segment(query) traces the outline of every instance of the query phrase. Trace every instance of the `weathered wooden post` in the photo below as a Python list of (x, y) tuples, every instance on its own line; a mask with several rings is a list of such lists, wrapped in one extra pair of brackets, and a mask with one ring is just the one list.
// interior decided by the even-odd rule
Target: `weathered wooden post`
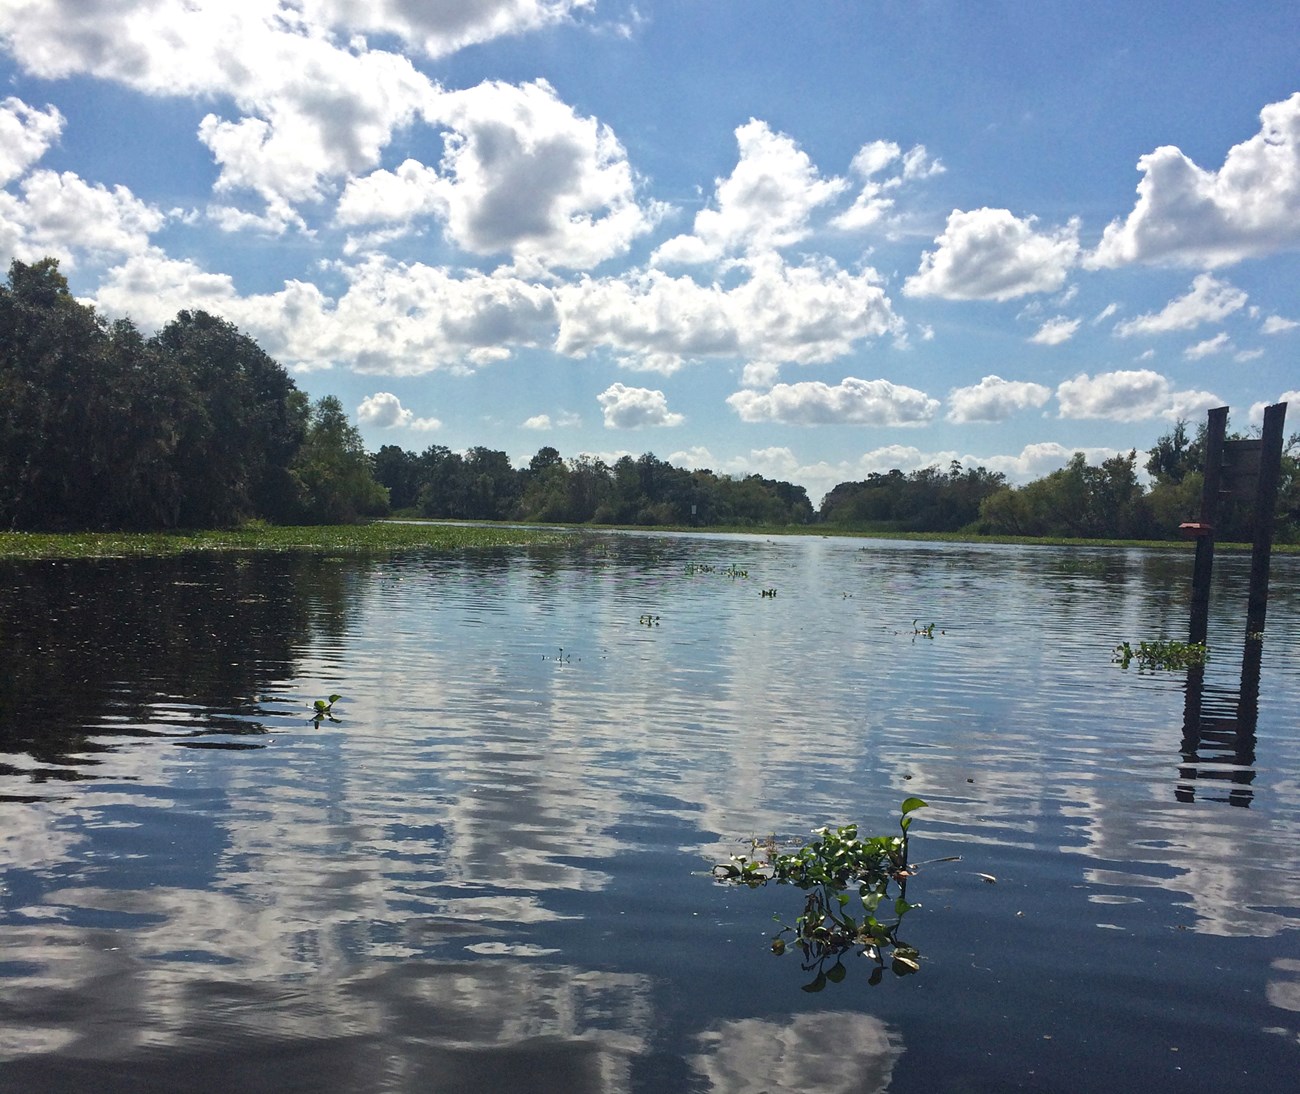
[(1259, 461), (1255, 495), (1254, 524), (1246, 633), (1247, 643), (1262, 641), (1267, 608), (1269, 575), (1283, 444), (1283, 429), (1287, 404), (1283, 402), (1265, 408), (1262, 434), (1259, 443)]
[(1218, 517), (1224, 438), (1229, 407), (1219, 407), (1208, 411), (1203, 487), (1199, 521), (1181, 524), (1180, 531), (1197, 539), (1193, 576), (1189, 634), (1189, 643), (1205, 643), (1208, 629), (1208, 612), (1214, 552), (1215, 525)]
[(1194, 780), (1199, 779), (1207, 743), (1211, 749), (1210, 761), (1231, 766), (1229, 804), (1248, 807), (1251, 802), (1263, 634), (1266, 615), (1271, 552), (1280, 475), (1286, 402), (1266, 407), (1261, 438), (1225, 441), (1227, 407), (1208, 411), (1204, 483), (1199, 521), (1182, 524), (1180, 531), (1197, 538), (1189, 629), (1190, 642), (1205, 643), (1208, 626), (1208, 611), (1216, 525), (1221, 500), (1249, 499), (1252, 504), (1252, 552), (1245, 640), (1239, 689), (1230, 713), (1221, 701), (1213, 712), (1205, 709), (1205, 666), (1190, 666), (1185, 691), (1182, 784), (1175, 792), (1180, 801), (1195, 801)]
[(1193, 578), (1188, 641), (1201, 644), (1206, 641), (1216, 527), (1221, 500), (1249, 499), (1252, 504), (1252, 558), (1247, 611), (1246, 642), (1261, 641), (1267, 609), (1268, 584), (1277, 495), (1279, 485), (1286, 402), (1266, 407), (1262, 435), (1259, 439), (1224, 440), (1228, 407), (1214, 408), (1208, 412), (1203, 489), (1199, 521), (1181, 524), (1180, 531), (1197, 539)]

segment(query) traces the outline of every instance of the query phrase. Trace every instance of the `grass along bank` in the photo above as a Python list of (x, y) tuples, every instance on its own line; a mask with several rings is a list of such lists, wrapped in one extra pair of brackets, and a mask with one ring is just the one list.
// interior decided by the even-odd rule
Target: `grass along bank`
[(165, 556), (194, 552), (288, 551), (359, 554), (418, 548), (446, 550), (547, 545), (565, 541), (569, 535), (552, 527), (532, 529), (515, 526), (379, 522), (359, 525), (277, 526), (254, 524), (236, 529), (166, 533), (98, 532), (54, 533), (0, 532), (0, 560), (19, 560)]
[[(237, 529), (158, 533), (102, 532), (54, 533), (0, 532), (0, 560), (166, 556), (190, 552), (237, 551), (304, 551), (326, 553), (378, 553), (409, 548), (456, 549), (552, 545), (579, 536), (615, 531), (646, 533), (737, 534), (768, 536), (791, 535), (954, 543), (1192, 550), (1193, 544), (1183, 540), (1161, 541), (994, 536), (954, 532), (934, 533), (855, 530), (820, 525), (756, 527), (542, 525), (531, 527), (512, 524), (429, 522), (403, 520), (354, 525), (276, 526), (254, 523)], [(1217, 551), (1250, 551), (1250, 544), (1217, 543)], [(1300, 544), (1274, 544), (1274, 553), (1300, 553)]]

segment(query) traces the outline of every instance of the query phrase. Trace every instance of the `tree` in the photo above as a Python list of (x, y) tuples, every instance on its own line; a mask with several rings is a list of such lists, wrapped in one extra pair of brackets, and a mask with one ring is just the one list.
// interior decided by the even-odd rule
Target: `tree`
[(420, 464), (417, 456), (395, 445), (384, 445), (371, 458), (372, 472), (377, 482), (389, 490), (390, 507), (395, 511), (412, 508), (418, 503), (420, 484)]
[(16, 260), (11, 264), (7, 288), (0, 289), (0, 517), (9, 527), (76, 527), (79, 507), (97, 495), (90, 481), (97, 473), (90, 460), (90, 453), (105, 446), (99, 443), (101, 401), (111, 395), (105, 372), (106, 333), (97, 315), (72, 297), (56, 260), (48, 258), (29, 266)]
[(186, 527), (226, 526), (253, 514), (275, 520), (289, 518), (298, 502), (297, 486), (289, 471), (305, 434), (307, 403), (285, 371), (247, 336), (225, 320), (202, 312), (181, 311), (151, 343), (178, 366), (189, 391), (182, 393), (183, 405), (178, 408), (177, 470), (185, 486), (178, 522)]
[(1180, 484), (1190, 471), (1203, 471), (1205, 439), (1204, 426), (1194, 441), (1188, 438), (1186, 419), (1179, 419), (1172, 431), (1161, 436), (1150, 450), (1144, 467), (1157, 483)]
[(306, 435), (293, 469), (301, 486), (302, 516), (309, 522), (331, 524), (353, 523), (363, 518), (383, 515), (388, 509), (388, 492), (374, 479), (359, 431), (351, 425), (338, 399), (333, 396), (325, 396), (311, 406)]

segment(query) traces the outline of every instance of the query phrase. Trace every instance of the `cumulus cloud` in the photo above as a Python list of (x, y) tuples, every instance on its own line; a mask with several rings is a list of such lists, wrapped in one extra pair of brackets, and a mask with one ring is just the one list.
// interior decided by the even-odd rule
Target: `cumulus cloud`
[(1229, 352), (1235, 348), (1226, 332), (1221, 332), (1211, 338), (1204, 340), (1184, 349), (1183, 355), (1186, 359), (1195, 360), (1218, 354)]
[(149, 247), (149, 236), (163, 226), (167, 217), (155, 207), (136, 198), (126, 187), (89, 184), (74, 173), (38, 170), (26, 175), (19, 187), (21, 197), (7, 192), (0, 193), (0, 242), (8, 253), (29, 261), (47, 255), (58, 256), (73, 266), (79, 255), (113, 258), (145, 252)]
[(1270, 315), (1264, 321), (1261, 327), (1262, 333), (1272, 335), (1286, 333), (1300, 326), (1300, 322), (1277, 315)]
[(1202, 391), (1176, 391), (1167, 378), (1151, 370), (1123, 370), (1100, 374), (1094, 377), (1084, 374), (1060, 384), (1057, 389), (1060, 418), (1103, 419), (1127, 422), (1161, 418), (1172, 420), (1192, 417), (1212, 407), (1223, 404), (1218, 396)]
[(808, 156), (787, 135), (773, 132), (765, 122), (753, 119), (735, 130), (740, 152), (738, 162), (730, 177), (717, 180), (713, 205), (696, 214), (692, 234), (671, 238), (656, 250), (653, 261), (664, 263), (697, 263), (717, 260), (725, 256), (767, 251), (797, 243), (808, 235), (810, 213), (839, 196), (849, 185), (841, 178), (822, 178)]
[(1065, 466), (1077, 451), (1082, 451), (1089, 464), (1096, 465), (1109, 458), (1122, 454), (1121, 450), (1105, 447), (1067, 447), (1055, 442), (1037, 442), (1026, 445), (1017, 455), (994, 455), (975, 460), (968, 456), (964, 462), (969, 466), (973, 463), (980, 463), (989, 470), (1003, 473), (1012, 482), (1022, 484), (1042, 477)]
[(1003, 421), (1024, 410), (1041, 407), (1051, 398), (1051, 388), (1033, 382), (1004, 380), (996, 375), (984, 376), (978, 385), (953, 389), (949, 394), (947, 420), (954, 423)]
[[(875, 141), (863, 146), (855, 156), (850, 166), (850, 172), (862, 181), (862, 186), (851, 207), (831, 220), (831, 225), (845, 231), (859, 230), (873, 225), (893, 208), (895, 200), (892, 194), (906, 182), (927, 178), (944, 172), (945, 168), (939, 160), (930, 158), (924, 146), (918, 144), (904, 153), (896, 143), (889, 141)], [(895, 173), (885, 178), (877, 178), (889, 167), (896, 168)]]
[(1136, 262), (1215, 267), (1300, 247), (1300, 92), (1262, 109), (1260, 132), (1230, 149), (1218, 172), (1202, 169), (1175, 146), (1163, 146), (1139, 158), (1137, 166), (1142, 175), (1136, 205), (1125, 220), (1110, 223), (1088, 264), (1097, 267), (1114, 267)]
[(1028, 340), (1032, 343), (1046, 345), (1059, 345), (1069, 340), (1077, 331), (1081, 324), (1081, 320), (1059, 316), (1044, 322), (1033, 336)]
[(60, 136), (64, 123), (63, 115), (54, 106), (47, 106), (43, 111), (28, 105), (16, 97), (9, 97), (0, 102), (0, 185), (4, 185), (23, 174), (31, 164), (35, 163)]
[(467, 371), (507, 358), (514, 348), (549, 344), (557, 318), (551, 289), (508, 276), (491, 276), (373, 258), (342, 271), (348, 280), (346, 291), (332, 299), (313, 284), (290, 280), (280, 292), (238, 296), (225, 276), (207, 274), (194, 264), (174, 261), (152, 251), (108, 272), (95, 300), (107, 314), (132, 314), (139, 322), (154, 318), (165, 301), (187, 300), (186, 306), (202, 307), (224, 316), (254, 336), (282, 363), (300, 369), (346, 366), (363, 373), (414, 375), (440, 369)]
[(1256, 427), (1263, 425), (1264, 412), (1268, 405), (1279, 403), (1287, 403), (1289, 412), (1300, 405), (1300, 390), (1289, 390), (1282, 393), (1275, 399), (1268, 402), (1262, 401), (1252, 404), (1248, 413), (1249, 424)]
[(903, 291), (907, 296), (939, 296), (947, 299), (1003, 301), (1031, 293), (1059, 290), (1079, 255), (1078, 220), (1071, 220), (1065, 227), (1045, 233), (1035, 230), (1036, 218), (1018, 218), (1006, 209), (982, 208), (970, 211), (953, 210), (944, 231), (935, 241), (938, 249), (924, 253), (918, 272), (906, 280)]
[(1242, 308), (1247, 302), (1247, 293), (1206, 273), (1195, 277), (1188, 293), (1171, 301), (1159, 312), (1145, 314), (1116, 325), (1115, 334), (1124, 337), (1189, 330), (1206, 323), (1218, 322)]
[(727, 402), (745, 422), (762, 422), (769, 421), (803, 425), (852, 424), (887, 426), (919, 425), (930, 420), (939, 406), (939, 402), (920, 391), (881, 379), (869, 381), (847, 376), (840, 384), (832, 386), (819, 381), (809, 381), (792, 384), (778, 384), (767, 392), (741, 390), (728, 397)]
[(770, 362), (821, 363), (841, 357), (863, 340), (903, 330), (874, 270), (851, 274), (829, 263), (789, 266), (773, 254), (752, 263), (748, 279), (731, 288), (701, 285), (688, 277), (674, 277), (656, 268), (616, 278), (586, 279), (557, 289), (561, 320), (556, 349), (579, 358), (606, 347), (621, 355), (625, 365), (671, 372), (692, 358), (747, 356)]
[(221, 169), (216, 185), (219, 192), (252, 191), (273, 209), (267, 224), (294, 223), (285, 209), (294, 203), (322, 198), (324, 180), (374, 167), (394, 130), (411, 122), (434, 96), (436, 87), (403, 57), (354, 43), (351, 49), (336, 45), (329, 28), (312, 21), (310, 13), (270, 0), (247, 0), (241, 4), (164, 0), (127, 4), (112, 0), (12, 0), (0, 9), (0, 29), (14, 58), (30, 73), (52, 79), (84, 74), (121, 83), (147, 94), (227, 98), (240, 112), (234, 119), (208, 113), (197, 132)]
[(685, 420), (683, 415), (669, 411), (665, 394), (659, 390), (629, 387), (619, 383), (614, 383), (596, 398), (603, 410), (605, 428), (611, 429), (637, 429), (645, 427), (670, 427), (682, 424)]
[(339, 218), (345, 225), (384, 221), (436, 212), (444, 219), (447, 236), (459, 247), (478, 254), (506, 254), (545, 265), (585, 269), (626, 251), (634, 239), (648, 231), (665, 211), (658, 203), (639, 204), (636, 195), (636, 181), (622, 146), (608, 127), (578, 114), (558, 98), (550, 84), (540, 80), (519, 87), (492, 80), (468, 89), (439, 95), (425, 113), (431, 123), (445, 128), (445, 152), (438, 172), (410, 160), (393, 172), (380, 172), (349, 186), (340, 201)]
[(476, 0), (472, 3), (412, 3), (405, 0), (371, 0), (363, 4), (351, 0), (305, 0), (302, 7), (321, 22), (350, 31), (394, 35), (433, 58), (442, 57), (465, 47), (508, 35), (517, 35), (570, 18), (575, 12), (594, 7), (596, 0)]
[[(102, 313), (115, 316), (130, 316), (144, 331), (157, 329), (173, 318), (180, 306), (230, 317), (230, 312), (239, 310), (239, 295), (230, 275), (209, 273), (191, 261), (169, 259), (157, 248), (149, 248), (146, 252), (132, 257), (109, 271), (98, 287), (93, 302)], [(186, 301), (179, 306), (175, 301)]]
[(359, 423), (381, 429), (408, 428), (420, 431), (430, 431), (441, 428), (441, 422), (435, 418), (419, 418), (411, 411), (403, 407), (398, 397), (388, 392), (381, 391), (373, 394), (362, 400), (356, 411)]
[(540, 431), (548, 431), (554, 428), (571, 428), (581, 425), (581, 419), (579, 415), (572, 412), (562, 411), (554, 417), (545, 413), (531, 416), (522, 423), (523, 428)]

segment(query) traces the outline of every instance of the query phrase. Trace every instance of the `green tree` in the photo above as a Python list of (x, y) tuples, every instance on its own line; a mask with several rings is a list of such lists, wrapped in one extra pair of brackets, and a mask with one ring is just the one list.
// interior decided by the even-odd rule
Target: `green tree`
[(371, 457), (372, 469), (375, 480), (388, 490), (391, 509), (398, 511), (415, 507), (419, 499), (419, 491), (421, 483), (419, 458), (414, 454), (394, 445), (384, 445)]
[(290, 469), (305, 434), (307, 404), (286, 372), (250, 338), (225, 320), (202, 312), (183, 311), (154, 338), (152, 344), (178, 366), (188, 390), (180, 392), (184, 404), (178, 408), (176, 464), (184, 489), (178, 523), (192, 527), (224, 526), (253, 515), (276, 519), (290, 518), (299, 497)]
[(341, 524), (386, 514), (388, 508), (388, 493), (374, 478), (359, 431), (350, 423), (338, 399), (333, 396), (326, 396), (311, 405), (306, 437), (299, 450), (294, 469), (301, 491), (301, 509), (303, 518), (312, 523)]

